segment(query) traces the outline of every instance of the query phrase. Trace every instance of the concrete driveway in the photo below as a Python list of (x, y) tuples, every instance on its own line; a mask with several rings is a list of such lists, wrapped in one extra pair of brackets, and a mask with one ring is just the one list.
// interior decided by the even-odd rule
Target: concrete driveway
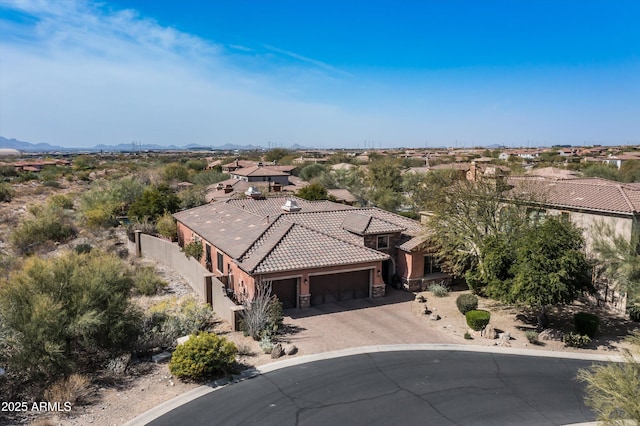
[(387, 295), (380, 299), (362, 299), (321, 305), (304, 310), (286, 310), (284, 323), (288, 330), (283, 339), (297, 346), (301, 354), (311, 354), (363, 346), (424, 343), (454, 343), (452, 337), (429, 326), (430, 321), (427, 316), (421, 317), (412, 313), (411, 306), (414, 297), (412, 293), (387, 287)]

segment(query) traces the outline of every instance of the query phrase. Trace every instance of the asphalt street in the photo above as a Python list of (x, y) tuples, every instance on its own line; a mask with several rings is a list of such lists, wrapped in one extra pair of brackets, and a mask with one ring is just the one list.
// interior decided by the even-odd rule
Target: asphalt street
[(593, 361), (487, 353), (448, 351), (405, 351), (363, 354), (306, 363), (269, 372), (248, 380), (224, 387), (185, 404), (151, 422), (155, 426), (184, 424), (193, 426), (204, 425), (426, 425), (558, 425), (594, 421), (595, 415), (583, 404), (583, 385), (574, 379), (578, 369), (590, 366)]

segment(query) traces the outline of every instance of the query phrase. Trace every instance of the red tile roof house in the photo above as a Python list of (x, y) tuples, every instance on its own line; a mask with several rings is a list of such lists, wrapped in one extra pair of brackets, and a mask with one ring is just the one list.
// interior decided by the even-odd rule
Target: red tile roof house
[[(556, 179), (552, 179), (537, 177), (511, 177), (506, 181), (513, 187), (512, 191), (521, 195), (531, 194), (537, 197), (542, 201), (531, 206), (544, 215), (562, 215), (583, 230), (588, 252), (591, 248), (594, 232), (598, 232), (596, 225), (600, 222), (611, 227), (617, 235), (622, 237), (629, 241), (640, 232), (640, 184), (625, 184), (598, 178)], [(601, 293), (599, 302), (604, 302), (619, 310), (625, 310), (627, 301), (625, 295), (619, 295), (611, 291), (606, 282), (595, 282)]]
[(376, 208), (357, 208), (327, 201), (308, 201), (294, 197), (275, 197), (271, 198), (248, 198), (219, 201), (174, 214), (178, 224), (179, 245), (183, 245), (195, 240), (202, 240), (204, 252), (201, 262), (207, 269), (221, 278), (239, 301), (253, 298), (256, 282), (271, 281), (273, 291), (287, 308), (301, 308), (348, 299), (385, 296), (385, 284), (391, 284), (391, 279), (396, 273), (408, 290), (418, 289), (430, 280), (449, 280), (448, 276), (439, 272), (421, 246), (424, 241), (422, 226), (416, 221)]

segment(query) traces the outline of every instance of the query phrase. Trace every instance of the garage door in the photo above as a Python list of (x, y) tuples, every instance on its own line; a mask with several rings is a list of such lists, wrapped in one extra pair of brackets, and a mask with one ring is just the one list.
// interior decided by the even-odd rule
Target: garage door
[(311, 305), (317, 305), (327, 303), (331, 303), (348, 300), (369, 297), (369, 292), (370, 270), (355, 271), (333, 274), (310, 276)]
[(295, 308), (297, 307), (297, 278), (289, 278), (291, 279), (273, 280), (272, 283), (272, 293), (276, 295), (282, 303), (284, 309)]

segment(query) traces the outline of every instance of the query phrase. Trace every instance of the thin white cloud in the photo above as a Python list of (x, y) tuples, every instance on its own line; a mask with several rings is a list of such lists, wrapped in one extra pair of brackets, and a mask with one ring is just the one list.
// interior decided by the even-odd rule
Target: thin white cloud
[(346, 71), (339, 69), (324, 62), (303, 56), (296, 53), (292, 52), (269, 45), (263, 45), (267, 50), (284, 55), (315, 66), (324, 70), (328, 71), (348, 77), (354, 77), (354, 75)]

